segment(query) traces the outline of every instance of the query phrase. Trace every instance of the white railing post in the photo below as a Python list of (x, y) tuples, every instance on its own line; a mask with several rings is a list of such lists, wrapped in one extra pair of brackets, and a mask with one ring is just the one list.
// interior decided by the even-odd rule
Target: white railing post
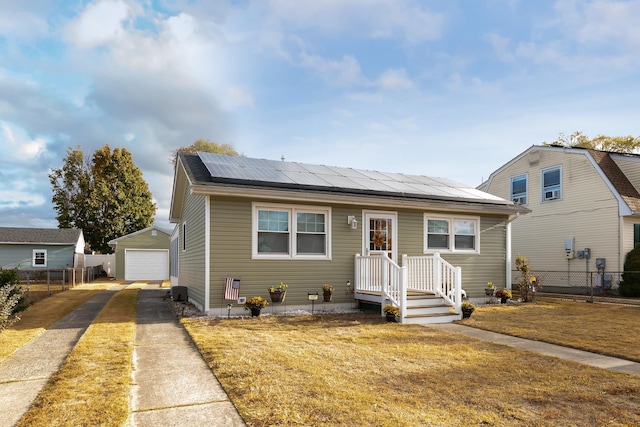
[(381, 315), (383, 316), (385, 315), (383, 310), (385, 303), (386, 305), (389, 284), (388, 265), (387, 261), (388, 257), (385, 251), (382, 254), (381, 272), (382, 278), (381, 276), (382, 281), (381, 304)]
[(404, 323), (405, 315), (406, 317), (407, 299), (408, 277), (408, 266), (404, 262), (406, 255), (403, 255), (403, 264), (400, 271), (401, 275), (400, 280), (400, 291), (399, 289), (400, 295), (400, 323)]
[(361, 271), (360, 273), (361, 265), (361, 258), (360, 254), (355, 254), (355, 266), (354, 279), (354, 283), (353, 288), (354, 292), (359, 291), (360, 289)]
[(440, 253), (436, 252), (434, 255), (435, 263), (434, 261), (435, 273), (435, 278), (434, 276), (435, 284), (434, 289), (436, 292), (436, 294), (442, 294), (442, 265)]
[(461, 267), (457, 266), (459, 267), (455, 267), (455, 306), (454, 310), (457, 314), (461, 312), (462, 295), (461, 276)]

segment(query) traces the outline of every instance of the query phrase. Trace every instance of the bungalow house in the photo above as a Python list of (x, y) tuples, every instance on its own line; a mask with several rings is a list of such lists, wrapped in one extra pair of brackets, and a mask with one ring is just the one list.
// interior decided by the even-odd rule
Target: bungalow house
[(609, 273), (593, 275), (596, 287), (601, 283), (615, 288), (627, 254), (640, 240), (640, 156), (578, 148), (533, 145), (492, 173), (479, 189), (527, 207), (532, 212), (513, 223), (511, 259), (519, 254), (528, 257), (534, 272), (543, 276), (542, 286), (551, 290), (574, 291), (591, 285), (591, 272), (596, 272), (600, 266)]
[(189, 300), (209, 315), (226, 316), (227, 309), (241, 311), (242, 298), (257, 296), (270, 297), (266, 289), (282, 282), (289, 285), (284, 302), (271, 304), (266, 310), (309, 309), (324, 283), (335, 287), (331, 302), (314, 301), (316, 309), (328, 311), (350, 306), (357, 301), (394, 304), (401, 309), (401, 321), (426, 322), (429, 316), (443, 322), (458, 318), (463, 288), (469, 298), (482, 298), (488, 280), (501, 287), (510, 282), (509, 235), (512, 220), (527, 209), (503, 199), (446, 179), (336, 167), (203, 153), (179, 153), (175, 169), (169, 220), (177, 225), (171, 238), (171, 284), (186, 288)]
[(17, 268), (21, 270), (51, 270), (83, 267), (85, 243), (82, 230), (76, 229), (56, 229), (0, 227), (0, 268)]
[(109, 241), (108, 245), (115, 250), (115, 276), (117, 280), (138, 281), (169, 280), (169, 253), (170, 233), (155, 226), (149, 227)]

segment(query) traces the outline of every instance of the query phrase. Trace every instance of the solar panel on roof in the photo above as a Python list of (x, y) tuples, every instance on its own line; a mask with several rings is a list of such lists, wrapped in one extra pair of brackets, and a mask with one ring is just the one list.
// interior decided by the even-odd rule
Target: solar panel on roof
[(212, 178), (222, 178), (255, 183), (269, 183), (330, 189), (353, 190), (395, 194), (400, 193), (426, 197), (451, 198), (508, 203), (507, 201), (448, 179), (406, 174), (382, 172), (339, 167), (308, 164), (222, 155), (211, 153), (197, 153)]

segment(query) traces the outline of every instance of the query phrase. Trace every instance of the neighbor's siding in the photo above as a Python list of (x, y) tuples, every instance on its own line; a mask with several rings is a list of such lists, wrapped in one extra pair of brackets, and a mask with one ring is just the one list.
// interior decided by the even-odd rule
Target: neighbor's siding
[[(534, 270), (557, 271), (585, 271), (586, 265), (584, 260), (571, 260), (568, 265), (564, 249), (564, 241), (568, 238), (575, 238), (575, 249), (591, 248), (592, 257), (589, 261), (589, 270), (595, 270), (595, 258), (606, 257), (608, 265), (613, 266), (619, 264), (619, 220), (617, 200), (589, 160), (584, 152), (573, 153), (562, 150), (551, 150), (541, 149), (532, 154), (525, 155), (495, 175), (488, 186), (488, 192), (506, 199), (510, 199), (510, 177), (520, 175), (526, 172), (528, 176), (528, 208), (532, 210), (531, 214), (523, 215), (512, 223), (512, 260), (519, 254), (530, 258), (530, 265)], [(541, 169), (562, 164), (562, 199), (541, 203)]]
[(169, 249), (169, 242), (170, 236), (158, 230), (156, 236), (151, 235), (154, 228), (145, 232), (124, 239), (117, 242), (116, 251), (116, 279), (123, 280), (125, 276), (125, 249)]
[[(23, 270), (39, 270), (73, 268), (73, 263), (75, 251), (75, 246), (53, 245), (0, 245), (0, 267), (5, 269), (12, 268), (17, 268)], [(34, 267), (32, 263), (34, 249), (43, 250), (47, 250), (47, 265)]]
[[(185, 201), (179, 225), (179, 285), (188, 287), (188, 296), (200, 309), (204, 309), (205, 281), (205, 272), (204, 268), (205, 262), (205, 229), (204, 225), (205, 221), (205, 198), (202, 196), (194, 195), (187, 193), (185, 197)], [(183, 250), (183, 245), (182, 226), (186, 221), (186, 250)]]
[[(332, 260), (251, 260), (251, 241), (252, 199), (211, 197), (211, 230), (212, 236), (210, 277), (211, 281), (210, 305), (215, 315), (225, 314), (228, 301), (223, 299), (225, 278), (230, 277), (240, 279), (240, 296), (250, 297), (256, 295), (268, 298), (267, 287), (283, 282), (289, 285), (286, 300), (287, 304), (308, 304), (308, 292), (320, 292), (323, 283), (334, 284), (334, 302), (351, 302), (350, 295), (346, 293), (346, 281), (354, 282), (354, 254), (362, 253), (363, 225), (359, 222), (357, 230), (352, 230), (346, 220), (349, 214), (361, 219), (363, 210), (373, 210), (371, 206), (357, 206), (331, 205)], [(487, 216), (481, 218), (481, 253), (470, 255), (442, 255), (453, 264), (462, 267), (463, 287), (471, 296), (480, 296), (487, 281), (492, 281), (498, 285), (505, 282), (505, 216)], [(398, 229), (399, 261), (402, 254), (423, 255), (424, 210), (390, 210), (398, 213)], [(181, 276), (184, 264), (180, 264)], [(377, 208), (387, 211), (391, 209)]]

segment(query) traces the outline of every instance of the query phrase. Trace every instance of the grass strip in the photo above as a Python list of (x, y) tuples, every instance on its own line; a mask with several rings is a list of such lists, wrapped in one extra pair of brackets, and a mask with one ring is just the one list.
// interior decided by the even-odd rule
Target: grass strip
[(18, 424), (20, 426), (46, 425), (51, 426), (115, 426), (124, 424), (129, 414), (129, 396), (131, 377), (133, 347), (136, 329), (135, 320), (139, 288), (130, 287), (115, 294), (85, 332), (61, 368), (51, 379)]
[(251, 426), (309, 425), (318, 426), (351, 425), (401, 426), (433, 425), (460, 426), (478, 425), (509, 426), (605, 425), (613, 426), (640, 425), (640, 382), (635, 376), (611, 372), (444, 332), (423, 326), (387, 323), (377, 315), (355, 314), (335, 316), (269, 317), (233, 319), (207, 319), (185, 318), (182, 322), (244, 419)]
[(21, 320), (11, 326), (0, 334), (0, 363), (17, 350), (33, 339), (37, 337), (88, 299), (113, 285), (113, 282), (82, 285), (67, 291), (55, 294), (32, 305), (25, 311), (19, 314)]
[(477, 307), (472, 316), (461, 323), (466, 325), (519, 337), (551, 343), (640, 362), (640, 307), (555, 300), (544, 300), (533, 304), (511, 305), (494, 304)]

